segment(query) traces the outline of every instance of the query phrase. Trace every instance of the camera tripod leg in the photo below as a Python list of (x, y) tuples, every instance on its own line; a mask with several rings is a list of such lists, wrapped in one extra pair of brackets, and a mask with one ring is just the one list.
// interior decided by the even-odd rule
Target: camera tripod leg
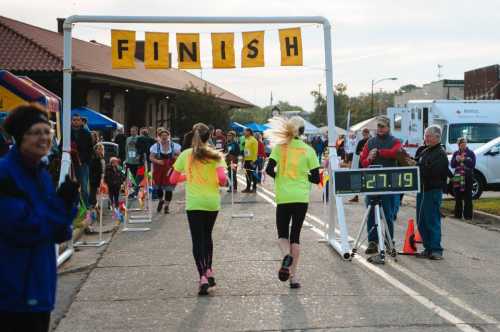
[(375, 206), (375, 224), (377, 228), (379, 252), (379, 257), (382, 262), (381, 264), (386, 261), (385, 260), (385, 233), (383, 225), (381, 221), (381, 208), (380, 204), (377, 203)]
[(385, 238), (387, 245), (387, 253), (397, 261), (397, 252), (395, 248), (395, 242), (393, 238), (391, 236), (388, 225), (387, 219), (383, 210), (383, 209), (380, 210), (382, 218), (381, 219), (384, 226), (385, 232), (384, 231)]
[(354, 243), (353, 246), (351, 256), (351, 258), (356, 254), (360, 245), (363, 232), (366, 227), (370, 211), (372, 207), (369, 205), (366, 212), (365, 213), (363, 218), (362, 223), (360, 227)]

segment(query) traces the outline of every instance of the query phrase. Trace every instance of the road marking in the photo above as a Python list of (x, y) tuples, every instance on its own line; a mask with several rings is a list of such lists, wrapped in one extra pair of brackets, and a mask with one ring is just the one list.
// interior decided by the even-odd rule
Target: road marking
[[(358, 255), (353, 258), (365, 267), (384, 279), (391, 285), (401, 290), (419, 303), (452, 324), (461, 331), (468, 332), (479, 332), (479, 331), (448, 311), (440, 307), (429, 299), (404, 284), (380, 268), (368, 262), (362, 257)], [(424, 286), (440, 295), (444, 296), (456, 305), (489, 323), (494, 325), (500, 329), (500, 323), (492, 317), (472, 308), (462, 301), (424, 279), (420, 278), (412, 272), (401, 267), (397, 270), (407, 275)], [(263, 191), (269, 193), (269, 197), (261, 192), (257, 192), (258, 195), (274, 206), (276, 206), (275, 202), (270, 196), (276, 196), (265, 188), (259, 187)], [(326, 234), (322, 231), (308, 222), (304, 222), (304, 224), (310, 226), (314, 232), (324, 237)], [(315, 216), (308, 214), (311, 219), (324, 225), (326, 224)], [(400, 267), (396, 264), (391, 264), (391, 267)], [(244, 183), (240, 177), (239, 182)]]

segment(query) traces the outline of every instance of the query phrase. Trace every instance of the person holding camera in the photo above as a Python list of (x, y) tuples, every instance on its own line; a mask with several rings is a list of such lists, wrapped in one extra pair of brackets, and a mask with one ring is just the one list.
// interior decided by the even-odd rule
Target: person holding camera
[(441, 246), (441, 218), (440, 209), (442, 201), (442, 193), (446, 185), (448, 174), (448, 160), (445, 152), (441, 145), (441, 138), (442, 132), (440, 127), (436, 125), (432, 125), (425, 130), (424, 137), (425, 145), (418, 148), (416, 152), (415, 159), (420, 169), (421, 183), (420, 191), (417, 195), (417, 222), (419, 231), (423, 241), (424, 250), (416, 255), (418, 258), (428, 258), (434, 260), (441, 260), (443, 257), (443, 249)]
[[(361, 164), (363, 168), (377, 165), (383, 167), (397, 167), (397, 155), (401, 147), (400, 141), (390, 134), (389, 118), (385, 116), (378, 116), (376, 120), (377, 122), (377, 134), (373, 137), (369, 138), (367, 142), (364, 146), (360, 158)], [(379, 197), (391, 238), (394, 239), (394, 227), (393, 223), (394, 219), (394, 195), (382, 195)], [(369, 214), (367, 225), (368, 231), (368, 246), (365, 252), (367, 254), (374, 254), (378, 253), (378, 237), (373, 210)], [(375, 197), (367, 196), (367, 203)]]
[(77, 204), (79, 196), (78, 183), (66, 176), (65, 180), (56, 191), (46, 167), (42, 160), (48, 153), (51, 146), (52, 132), (46, 110), (37, 104), (29, 104), (18, 107), (11, 111), (5, 121), (5, 131), (15, 139), (15, 144), (0, 162), (0, 209), (2, 213), (0, 220), (0, 316), (1, 330), (6, 332), (23, 331), (49, 331), (50, 314), (54, 307), (56, 289), (57, 269), (55, 244), (65, 242), (72, 237), (72, 223), (77, 211)]
[(455, 218), (461, 219), (463, 215), (465, 220), (471, 220), (473, 216), (472, 189), (473, 177), (474, 167), (475, 169), (476, 158), (474, 152), (467, 147), (467, 141), (465, 137), (460, 137), (457, 142), (459, 149), (453, 153), (451, 161), (451, 167), (455, 169), (455, 170), (452, 180), (455, 199), (455, 205), (454, 214)]

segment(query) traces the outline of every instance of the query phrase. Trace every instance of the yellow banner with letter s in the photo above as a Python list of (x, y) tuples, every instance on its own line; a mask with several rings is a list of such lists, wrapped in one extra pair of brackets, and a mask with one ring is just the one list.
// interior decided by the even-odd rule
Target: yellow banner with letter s
[(135, 68), (135, 52), (136, 46), (135, 31), (119, 30), (111, 30), (112, 40), (112, 69), (122, 69)]
[(241, 67), (264, 67), (264, 31), (257, 31), (255, 32), (242, 32), (243, 42), (243, 46), (241, 56)]
[(212, 56), (213, 68), (235, 68), (234, 36), (234, 33), (211, 33), (212, 49)]
[(178, 61), (178, 69), (201, 69), (200, 54), (200, 50), (199, 33), (177, 33), (176, 36), (177, 41)]
[(301, 37), (301, 28), (291, 28), (289, 29), (280, 29), (279, 34), (281, 54), (281, 66), (302, 66), (303, 64), (302, 42)]
[(145, 51), (144, 62), (145, 68), (150, 69), (165, 69), (170, 68), (171, 64), (169, 62), (169, 33), (147, 32), (145, 34)]

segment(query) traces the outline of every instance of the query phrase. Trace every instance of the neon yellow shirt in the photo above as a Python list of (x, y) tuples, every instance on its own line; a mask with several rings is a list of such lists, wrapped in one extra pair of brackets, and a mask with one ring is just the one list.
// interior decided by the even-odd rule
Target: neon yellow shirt
[(258, 143), (255, 137), (251, 136), (247, 138), (245, 138), (244, 155), (244, 160), (247, 161), (256, 161), (257, 159), (258, 147)]
[(293, 139), (289, 144), (283, 145), (278, 145), (273, 148), (270, 158), (275, 160), (277, 164), (277, 168), (275, 180), (276, 204), (290, 203), (308, 203), (311, 185), (308, 178), (310, 170), (320, 167), (318, 159), (314, 150), (309, 145), (298, 139)]
[(174, 169), (179, 172), (186, 174), (186, 210), (218, 211), (220, 208), (220, 200), (219, 185), (216, 170), (219, 167), (228, 168), (223, 158), (219, 162), (212, 160), (206, 162), (194, 161), (192, 157), (192, 149), (190, 148), (182, 152), (174, 164)]

